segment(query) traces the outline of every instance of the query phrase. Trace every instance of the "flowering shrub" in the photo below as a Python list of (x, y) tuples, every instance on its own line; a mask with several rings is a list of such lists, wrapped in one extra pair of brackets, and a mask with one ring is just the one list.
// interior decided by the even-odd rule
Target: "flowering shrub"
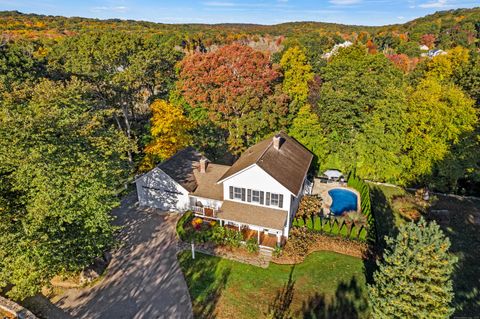
[(213, 220), (209, 222), (209, 224), (212, 228), (216, 226), (217, 222)]
[(203, 222), (204, 221), (200, 218), (197, 217), (192, 220), (192, 223), (191, 223), (195, 230), (200, 230), (201, 226)]

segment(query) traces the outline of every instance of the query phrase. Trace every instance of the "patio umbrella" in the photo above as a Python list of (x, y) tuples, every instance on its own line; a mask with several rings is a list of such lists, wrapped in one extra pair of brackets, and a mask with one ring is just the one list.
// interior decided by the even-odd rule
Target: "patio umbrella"
[(328, 177), (329, 179), (333, 179), (335, 178), (337, 179), (344, 175), (340, 171), (336, 170), (326, 170), (324, 173), (324, 175)]

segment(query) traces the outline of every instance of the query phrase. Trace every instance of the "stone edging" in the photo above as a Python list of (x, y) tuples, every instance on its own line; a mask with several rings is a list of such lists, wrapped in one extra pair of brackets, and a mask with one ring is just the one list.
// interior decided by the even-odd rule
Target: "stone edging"
[[(218, 250), (201, 244), (195, 244), (195, 251), (198, 252), (209, 255), (223, 258), (238, 262), (255, 266), (263, 268), (267, 268), (269, 264), (271, 257), (269, 256), (264, 256), (260, 254), (253, 256), (240, 256), (236, 254)], [(186, 242), (180, 241), (179, 240), (177, 250), (178, 252), (183, 251), (191, 251), (191, 244)]]
[(12, 301), (1, 296), (0, 297), (0, 309), (6, 312), (11, 314), (15, 317), (21, 319), (38, 319), (38, 317), (36, 316), (31, 312), (27, 309)]

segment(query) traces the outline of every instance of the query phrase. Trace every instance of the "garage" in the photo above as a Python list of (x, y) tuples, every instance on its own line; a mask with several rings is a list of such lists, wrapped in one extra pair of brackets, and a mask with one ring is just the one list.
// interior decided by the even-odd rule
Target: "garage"
[(196, 167), (202, 155), (192, 148), (188, 147), (157, 166), (150, 171), (140, 176), (135, 180), (137, 191), (139, 204), (140, 206), (156, 208), (168, 211), (174, 211), (183, 212), (189, 208), (189, 193), (195, 190), (197, 186), (193, 171)]

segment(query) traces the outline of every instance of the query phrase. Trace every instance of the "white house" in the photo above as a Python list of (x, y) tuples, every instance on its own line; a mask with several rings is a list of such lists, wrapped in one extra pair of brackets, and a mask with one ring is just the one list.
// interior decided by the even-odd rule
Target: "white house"
[(297, 210), (301, 197), (311, 189), (311, 185), (306, 176), (313, 158), (312, 154), (296, 140), (282, 132), (247, 149), (233, 165), (229, 166), (211, 163), (192, 147), (184, 149), (136, 180), (137, 191), (140, 205), (175, 211), (193, 210), (198, 217), (220, 221), (221, 226), (234, 227), (250, 236), (256, 236), (259, 243), (268, 246), (279, 244), (288, 237), (291, 222)]

